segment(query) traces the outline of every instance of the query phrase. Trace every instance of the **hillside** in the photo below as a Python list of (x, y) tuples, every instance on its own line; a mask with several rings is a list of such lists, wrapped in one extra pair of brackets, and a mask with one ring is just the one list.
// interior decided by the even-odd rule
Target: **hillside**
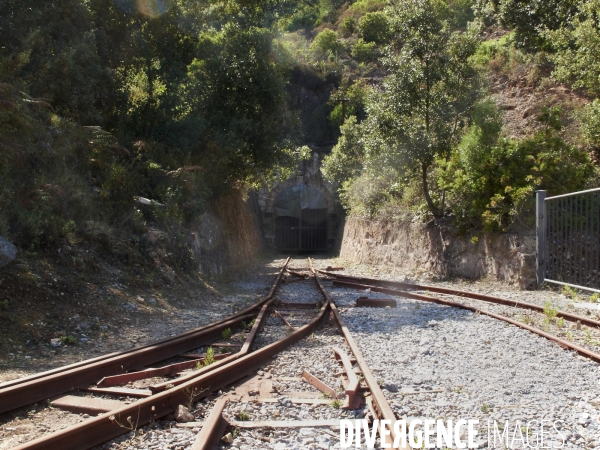
[[(59, 2), (4, 2), (0, 13), (0, 235), (18, 247), (18, 260), (0, 269), (0, 313), (7, 354), (29, 346), (48, 348), (50, 340), (86, 334), (74, 318), (91, 327), (114, 301), (122, 307), (139, 297), (145, 299), (212, 295), (205, 285), (207, 275), (254, 259), (260, 250), (254, 222), (241, 199), (254, 189), (287, 179), (312, 150), (329, 153), (322, 170), (350, 216), (451, 224), (461, 232), (480, 230), (497, 233), (527, 222), (536, 188), (557, 194), (599, 185), (600, 111), (597, 61), (592, 51), (600, 32), (595, 20), (596, 2), (439, 1), (309, 0), (174, 2), (158, 6), (101, 0)], [(220, 249), (205, 250), (214, 230), (221, 230)], [(524, 8), (534, 10), (534, 23), (523, 23)], [(231, 226), (220, 226), (219, 215)]]

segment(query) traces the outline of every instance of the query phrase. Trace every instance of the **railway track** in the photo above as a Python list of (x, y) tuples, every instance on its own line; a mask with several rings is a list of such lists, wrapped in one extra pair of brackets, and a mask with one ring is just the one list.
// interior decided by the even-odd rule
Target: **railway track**
[[(275, 356), (293, 344), (310, 337), (327, 322), (342, 332), (335, 348), (320, 346), (321, 358), (327, 353), (331, 365), (339, 368), (337, 384), (344, 380), (345, 388), (340, 392), (321, 380), (326, 374), (310, 374), (311, 365), (308, 359), (301, 383), (313, 386), (312, 391), (289, 391), (285, 404), (333, 405), (341, 411), (367, 409), (373, 417), (393, 419), (393, 413), (336, 308), (312, 267), (293, 270), (288, 267), (289, 257), (281, 269), (267, 296), (248, 308), (220, 321), (159, 342), (82, 362), (0, 385), (0, 412), (5, 412), (43, 401), (53, 408), (71, 412), (77, 423), (17, 446), (16, 449), (85, 449), (94, 447), (121, 435), (136, 432), (144, 425), (175, 414), (185, 417), (186, 411), (182, 406), (193, 407), (198, 400), (226, 390), (232, 391), (216, 401), (192, 448), (216, 448), (226, 428), (232, 425), (224, 419), (222, 412), (226, 407), (258, 400), (267, 404), (281, 401), (272, 395), (273, 382), (255, 374), (269, 366)], [(313, 283), (312, 300), (307, 301), (305, 292), (295, 301), (282, 301), (281, 287), (286, 280), (288, 285)], [(311, 424), (315, 426), (331, 426), (330, 421), (346, 417), (342, 414), (322, 423), (285, 421), (275, 425), (285, 428), (304, 428)], [(296, 377), (283, 377), (279, 382), (298, 384)], [(243, 429), (244, 424), (232, 422)]]
[[(562, 348), (572, 350), (596, 362), (600, 362), (600, 353), (594, 349), (600, 350), (600, 321), (587, 317), (535, 304), (449, 288), (353, 276), (341, 274), (325, 270), (319, 270), (320, 274), (333, 278), (333, 285), (356, 290), (382, 293), (394, 296), (420, 300), (464, 309), (491, 317), (506, 322), (524, 329), (557, 343)], [(589, 337), (593, 333), (597, 336), (598, 340), (588, 337), (587, 342), (587, 347), (560, 337), (555, 333), (551, 333), (549, 329), (551, 324), (564, 323), (564, 320), (576, 324), (579, 330), (583, 326), (589, 328)], [(537, 313), (537, 315), (543, 317), (545, 330), (527, 323), (534, 322), (530, 315), (519, 315), (520, 320), (500, 314), (488, 308), (480, 308), (482, 304), (500, 305), (517, 310)], [(498, 308), (500, 312), (507, 308)], [(428, 295), (435, 292), (437, 296)], [(515, 317), (514, 311), (510, 314)], [(563, 320), (557, 323), (556, 319)]]
[[(537, 391), (539, 384), (554, 388), (557, 378), (564, 382), (577, 370), (585, 378), (559, 390), (562, 402), (578, 401), (574, 407), (589, 411), (584, 428), (577, 424), (560, 429), (569, 435), (564, 448), (594, 448), (595, 441), (587, 439), (587, 431), (600, 431), (600, 416), (588, 408), (600, 392), (600, 380), (595, 363), (584, 365), (559, 347), (571, 349), (588, 359), (598, 361), (599, 356), (587, 348), (577, 346), (508, 317), (475, 306), (477, 302), (500, 308), (515, 308), (544, 317), (543, 307), (459, 290), (357, 277), (313, 268), (311, 261), (287, 259), (267, 296), (250, 307), (220, 321), (153, 344), (102, 357), (0, 385), (0, 407), (4, 412), (50, 398), (54, 409), (67, 409), (63, 430), (51, 430), (42, 437), (22, 444), (17, 449), (84, 449), (88, 448), (125, 449), (182, 448), (203, 449), (240, 445), (244, 448), (328, 448), (338, 440), (340, 419), (414, 420), (420, 417), (445, 418), (476, 417), (506, 418), (506, 411), (521, 413), (521, 405), (505, 404), (496, 394), (499, 389), (522, 389), (511, 380), (518, 374), (537, 397), (529, 402), (547, 405), (551, 393)], [(595, 330), (598, 324), (593, 318), (557, 311), (554, 317)], [(481, 355), (508, 366), (486, 371), (491, 362), (472, 365), (474, 355)], [(173, 422), (174, 415), (185, 416), (184, 406), (193, 414), (180, 423)], [(354, 289), (370, 291), (371, 299), (359, 298)], [(539, 374), (526, 360), (535, 356)], [(562, 366), (549, 369), (545, 358)], [(564, 408), (556, 411), (557, 417), (565, 418)], [(524, 390), (520, 400), (527, 399), (530, 391)], [(532, 336), (531, 331), (555, 343)], [(479, 446), (496, 448), (482, 440)], [(388, 308), (363, 308), (376, 305)]]

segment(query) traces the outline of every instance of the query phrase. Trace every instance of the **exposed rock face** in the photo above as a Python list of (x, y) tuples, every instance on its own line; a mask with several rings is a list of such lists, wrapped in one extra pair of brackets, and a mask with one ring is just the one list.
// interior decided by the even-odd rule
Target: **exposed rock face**
[(17, 252), (17, 248), (10, 242), (0, 236), (0, 268), (8, 264), (13, 261), (16, 257)]
[(368, 221), (359, 218), (351, 217), (346, 221), (340, 255), (344, 259), (361, 263), (392, 266), (405, 271), (409, 274), (436, 277), (458, 277), (473, 279), (489, 276), (517, 285), (522, 289), (532, 289), (536, 288), (535, 255), (535, 236), (531, 234), (509, 234), (487, 235), (479, 233), (459, 237), (451, 227), (437, 226), (428, 226), (424, 224)]
[(190, 238), (193, 251), (201, 272), (207, 274), (218, 274), (229, 268), (240, 266), (253, 260), (261, 251), (260, 229), (259, 220), (250, 197), (246, 200), (241, 192), (234, 192), (226, 196), (214, 201), (209, 211), (202, 215), (192, 226), (190, 230)]

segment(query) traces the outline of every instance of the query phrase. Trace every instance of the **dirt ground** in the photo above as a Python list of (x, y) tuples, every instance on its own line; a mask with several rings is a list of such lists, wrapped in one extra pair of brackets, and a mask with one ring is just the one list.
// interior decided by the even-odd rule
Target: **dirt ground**
[(15, 269), (0, 271), (0, 383), (6, 381), (105, 354), (141, 345), (183, 332), (217, 320), (255, 301), (266, 293), (278, 269), (261, 259), (243, 269), (210, 279), (191, 274), (178, 274), (172, 271), (163, 277), (142, 272), (137, 275), (107, 264), (99, 271), (82, 270), (75, 273), (70, 266), (62, 268), (59, 263), (48, 268), (49, 262), (45, 260), (22, 263)]

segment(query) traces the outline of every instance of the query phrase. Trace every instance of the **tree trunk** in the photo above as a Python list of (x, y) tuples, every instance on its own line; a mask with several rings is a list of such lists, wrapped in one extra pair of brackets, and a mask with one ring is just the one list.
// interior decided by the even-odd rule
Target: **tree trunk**
[(428, 165), (422, 162), (422, 182), (424, 195), (429, 209), (435, 218), (440, 218), (441, 215), (439, 210), (433, 202), (430, 195), (429, 190), (427, 179), (427, 173)]

